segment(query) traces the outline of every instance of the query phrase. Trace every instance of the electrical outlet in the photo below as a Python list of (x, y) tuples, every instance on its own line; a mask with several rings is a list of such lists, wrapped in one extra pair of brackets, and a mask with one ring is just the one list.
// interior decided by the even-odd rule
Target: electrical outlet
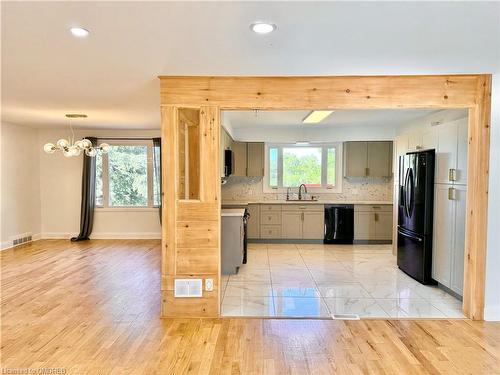
[(208, 291), (213, 291), (214, 285), (213, 279), (205, 279), (205, 290)]

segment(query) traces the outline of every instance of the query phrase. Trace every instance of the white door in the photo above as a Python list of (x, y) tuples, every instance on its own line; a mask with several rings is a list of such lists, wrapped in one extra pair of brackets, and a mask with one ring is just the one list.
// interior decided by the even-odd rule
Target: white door
[(453, 225), (454, 201), (449, 198), (449, 190), (453, 185), (447, 185), (435, 184), (434, 209), (433, 245), (432, 278), (449, 288), (451, 285), (451, 279), (453, 231)]

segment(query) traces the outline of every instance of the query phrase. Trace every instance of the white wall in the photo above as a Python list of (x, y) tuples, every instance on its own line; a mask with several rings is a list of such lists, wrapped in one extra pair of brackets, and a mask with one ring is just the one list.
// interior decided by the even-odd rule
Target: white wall
[(488, 241), (486, 263), (486, 283), (485, 308), (484, 312), (485, 320), (500, 320), (500, 233), (499, 229), (500, 217), (500, 166), (499, 162), (500, 158), (500, 73), (493, 76), (492, 107), (491, 135), (490, 146), (490, 169), (488, 220)]
[[(50, 142), (55, 143), (59, 138), (68, 138), (68, 131), (64, 129), (39, 129), (38, 156), (40, 160), (40, 180), (42, 228), (42, 237), (47, 238), (67, 238), (78, 234), (79, 230), (81, 194), (82, 157), (68, 158), (59, 153), (45, 154), (42, 149), (43, 144)], [(105, 209), (95, 208), (93, 230), (91, 238), (161, 238), (158, 209), (150, 208), (126, 209)], [(90, 136), (105, 137), (152, 137), (159, 136), (159, 131), (133, 131), (77, 130), (76, 137)]]
[(37, 156), (38, 142), (37, 130), (33, 128), (2, 123), (1, 128), (1, 234), (0, 238), (1, 249), (10, 247), (12, 243), (12, 238), (30, 232), (35, 239), (39, 237), (41, 232), (40, 177), (40, 170)]

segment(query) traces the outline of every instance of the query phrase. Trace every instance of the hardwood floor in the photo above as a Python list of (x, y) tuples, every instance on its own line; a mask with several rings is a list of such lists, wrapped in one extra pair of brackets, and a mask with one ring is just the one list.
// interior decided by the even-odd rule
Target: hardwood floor
[(2, 374), (10, 369), (64, 369), (67, 374), (378, 374), (500, 374), (500, 323), (475, 322), (464, 320), (365, 320), (359, 321), (248, 319), (160, 319), (160, 242), (155, 240), (96, 240), (78, 243), (60, 240), (45, 240), (1, 252), (1, 355)]

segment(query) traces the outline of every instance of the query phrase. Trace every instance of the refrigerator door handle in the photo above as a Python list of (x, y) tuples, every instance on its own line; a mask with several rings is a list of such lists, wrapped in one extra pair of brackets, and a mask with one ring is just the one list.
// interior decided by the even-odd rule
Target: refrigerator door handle
[(406, 232), (404, 232), (400, 230), (398, 230), (398, 233), (404, 237), (406, 237), (419, 242), (422, 242), (423, 240), (422, 238), (412, 235)]
[(410, 168), (406, 172), (404, 186), (403, 191), (404, 189), (404, 201), (403, 199), (404, 207), (404, 211), (406, 216), (409, 217), (408, 204), (408, 180)]
[(408, 178), (409, 185), (408, 204), (408, 216), (411, 217), (413, 212), (414, 194), (414, 184), (413, 169), (409, 169)]

